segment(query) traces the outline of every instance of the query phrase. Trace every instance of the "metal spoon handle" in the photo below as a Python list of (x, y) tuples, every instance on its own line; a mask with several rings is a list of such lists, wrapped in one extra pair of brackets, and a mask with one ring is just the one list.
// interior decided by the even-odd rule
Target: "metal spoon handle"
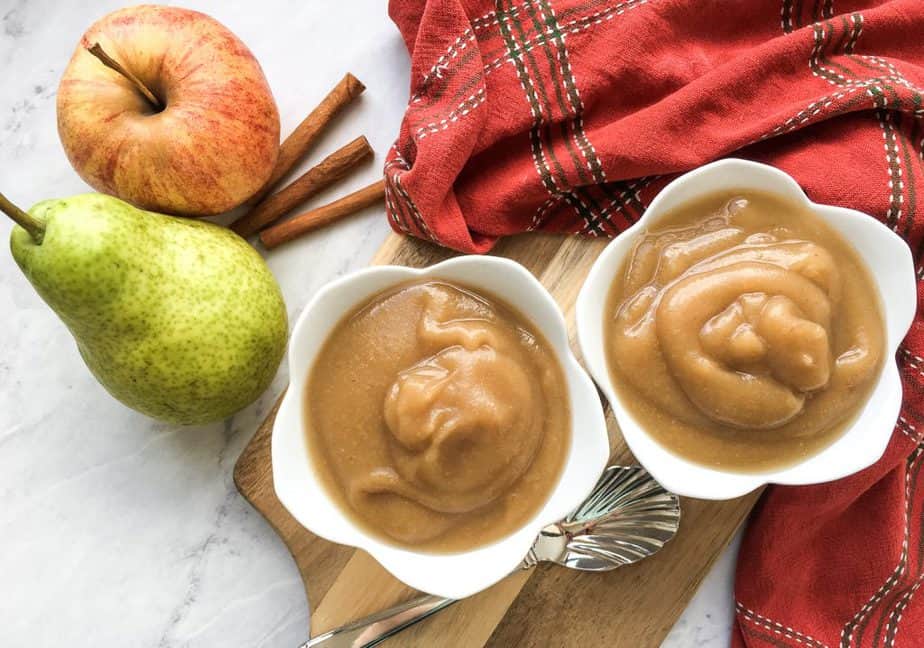
[(300, 648), (371, 648), (393, 635), (456, 602), (457, 600), (430, 595), (424, 595), (327, 632), (311, 639)]

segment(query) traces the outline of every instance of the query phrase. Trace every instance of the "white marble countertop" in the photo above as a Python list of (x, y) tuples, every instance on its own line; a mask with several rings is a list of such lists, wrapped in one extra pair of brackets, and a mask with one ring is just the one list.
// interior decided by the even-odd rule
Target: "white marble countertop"
[[(0, 646), (256, 647), (294, 647), (307, 638), (308, 610), (294, 562), (270, 528), (236, 492), (231, 475), (234, 462), (287, 378), (284, 365), (268, 393), (257, 403), (226, 422), (197, 429), (180, 429), (160, 424), (127, 409), (107, 395), (87, 371), (67, 330), (34, 291), (6, 252), (0, 254), (0, 570)], [(338, 1), (330, 0), (189, 0), (184, 4), (215, 16), (249, 44), (263, 66), (280, 107), (284, 132), (288, 132), (347, 70), (357, 75), (369, 89), (316, 147), (314, 159), (364, 132), (377, 152), (376, 162), (317, 200), (319, 204), (374, 179), (395, 134), (407, 98), (408, 58), (397, 31), (386, 15), (386, 0)], [(4, 193), (22, 205), (88, 190), (66, 161), (55, 129), (55, 96), (58, 80), (82, 32), (99, 16), (126, 3), (122, 0), (62, 3), (55, 0), (0, 0), (0, 181)], [(268, 262), (281, 283), (292, 318), (324, 282), (366, 264), (389, 230), (381, 209), (369, 211), (268, 254)], [(733, 551), (726, 551), (664, 645), (726, 647), (732, 612)], [(0, 239), (8, 238), (10, 223), (0, 219)]]

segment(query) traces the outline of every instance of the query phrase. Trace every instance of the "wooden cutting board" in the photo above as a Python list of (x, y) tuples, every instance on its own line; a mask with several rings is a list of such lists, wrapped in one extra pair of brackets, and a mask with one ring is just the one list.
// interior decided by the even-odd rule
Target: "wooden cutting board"
[[(409, 629), (384, 644), (388, 646), (504, 647), (659, 646), (710, 568), (755, 503), (758, 492), (736, 500), (719, 502), (683, 499), (681, 531), (660, 553), (638, 564), (603, 574), (581, 573), (549, 565), (515, 575)], [(292, 552), (305, 584), (312, 613), (311, 628), (313, 636), (417, 595), (386, 572), (365, 552), (329, 543), (308, 532), (293, 519), (276, 498), (272, 478), (270, 442), (275, 406), (239, 459), (233, 475), (239, 491), (268, 520)], [(607, 240), (533, 234), (510, 238), (500, 243), (494, 253), (516, 260), (533, 272), (554, 296), (566, 314), (573, 340), (573, 310), (582, 282)], [(376, 255), (372, 263), (423, 267), (451, 256), (448, 251), (426, 243), (392, 234)], [(614, 463), (635, 463), (609, 412), (607, 417)]]

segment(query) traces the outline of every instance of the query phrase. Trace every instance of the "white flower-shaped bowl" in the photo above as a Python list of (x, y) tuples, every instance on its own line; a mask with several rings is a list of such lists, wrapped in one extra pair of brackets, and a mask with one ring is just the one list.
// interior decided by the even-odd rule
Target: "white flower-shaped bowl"
[[(503, 258), (467, 256), (449, 260), (425, 269), (385, 266), (367, 268), (327, 284), (309, 303), (298, 318), (291, 336), (288, 355), (291, 383), (275, 420), (272, 438), (272, 464), (276, 494), (288, 511), (306, 528), (329, 541), (360, 548), (368, 552), (393, 575), (410, 586), (429, 593), (459, 599), (489, 587), (515, 569), (527, 553), (542, 527), (560, 520), (581, 503), (594, 486), (608, 460), (609, 447), (600, 397), (593, 383), (570, 349), (564, 317), (552, 297), (522, 265)], [(460, 283), (500, 298), (524, 316), (544, 336), (556, 354), (565, 375), (570, 402), (572, 438), (561, 476), (544, 506), (527, 524), (496, 542), (466, 552), (449, 554), (422, 553), (393, 545), (365, 532), (334, 502), (315, 473), (306, 434), (303, 407), (307, 376), (316, 356), (328, 336), (344, 315), (376, 294), (413, 279), (437, 279)]]
[[(909, 248), (895, 233), (869, 215), (854, 210), (812, 203), (792, 177), (774, 167), (738, 159), (725, 159), (704, 166), (678, 177), (661, 191), (638, 222), (608, 245), (595, 263), (579, 295), (576, 312), (578, 339), (586, 366), (609, 400), (624, 438), (637, 459), (666, 488), (678, 494), (702, 499), (727, 499), (741, 496), (765, 484), (807, 485), (839, 479), (870, 466), (881, 457), (891, 437), (901, 406), (902, 389), (897, 366), (893, 359), (899, 345), (910, 326), (916, 310), (915, 272)], [(751, 473), (722, 471), (685, 460), (654, 440), (628, 411), (613, 384), (606, 359), (604, 335), (605, 307), (609, 290), (638, 236), (677, 206), (715, 192), (738, 189), (771, 192), (808, 207), (855, 247), (873, 275), (880, 294), (885, 317), (887, 358), (870, 398), (844, 434), (824, 450), (792, 466), (767, 472)]]

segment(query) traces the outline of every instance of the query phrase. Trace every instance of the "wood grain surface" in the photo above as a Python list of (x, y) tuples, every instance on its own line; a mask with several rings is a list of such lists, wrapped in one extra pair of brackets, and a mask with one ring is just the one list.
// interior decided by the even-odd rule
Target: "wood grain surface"
[[(638, 564), (603, 574), (582, 573), (547, 565), (511, 576), (493, 587), (450, 608), (388, 640), (384, 645), (418, 647), (581, 647), (601, 645), (640, 648), (659, 645), (714, 562), (754, 505), (759, 492), (726, 503), (683, 499), (681, 531), (659, 554)], [(292, 553), (305, 584), (312, 611), (312, 634), (317, 634), (412, 597), (417, 593), (390, 576), (367, 553), (321, 540), (300, 526), (275, 498), (271, 469), (270, 440), (275, 407), (239, 458), (233, 475), (239, 491), (270, 522)], [(603, 240), (533, 234), (509, 238), (499, 244), (493, 253), (520, 261), (549, 289), (567, 316), (574, 349), (573, 307), (585, 276), (607, 242)], [(377, 253), (372, 263), (423, 267), (450, 257), (451, 252), (417, 240), (391, 235)], [(610, 415), (607, 411), (613, 463), (635, 463)]]

